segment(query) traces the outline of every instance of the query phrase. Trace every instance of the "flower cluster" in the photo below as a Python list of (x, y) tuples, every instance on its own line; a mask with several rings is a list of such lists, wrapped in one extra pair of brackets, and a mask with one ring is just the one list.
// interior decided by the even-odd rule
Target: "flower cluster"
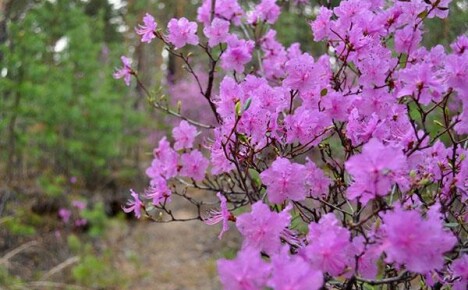
[[(211, 113), (215, 122), (207, 124), (188, 117), (152, 96), (132, 69), (128, 58), (122, 58), (124, 67), (114, 74), (129, 84), (131, 76), (135, 76), (155, 108), (183, 120), (172, 131), (172, 136), (162, 138), (153, 153), (154, 159), (146, 172), (151, 182), (143, 195), (132, 191), (132, 199), (124, 210), (158, 221), (202, 220), (210, 225), (222, 222), (221, 238), (233, 222), (244, 239), (236, 259), (218, 261), (219, 277), (225, 289), (319, 289), (326, 286), (341, 289), (360, 289), (372, 285), (406, 288), (417, 282), (462, 289), (468, 278), (466, 249), (468, 210), (468, 152), (466, 136), (468, 129), (468, 37), (461, 35), (449, 46), (422, 47), (426, 18), (447, 18), (450, 1), (422, 1), (344, 0), (337, 6), (319, 7), (310, 24), (313, 40), (322, 42), (329, 49), (326, 55), (318, 56), (302, 51), (298, 42), (286, 47), (278, 40), (273, 26), (281, 14), (281, 1), (265, 0), (244, 8), (237, 0), (204, 0), (197, 12), (197, 23), (184, 18), (170, 20), (165, 33), (148, 13), (136, 31), (143, 43), (158, 39), (183, 62), (200, 89), (201, 99), (207, 104), (203, 114)], [(197, 215), (192, 218), (179, 218), (168, 208), (173, 197), (181, 198), (197, 208)], [(198, 49), (207, 54), (208, 68), (202, 83), (194, 67), (195, 61), (184, 53), (186, 49)], [(212, 199), (197, 197), (194, 191), (217, 193), (220, 210), (214, 210)], [(304, 1), (294, 1), (295, 5), (306, 5)], [(246, 208), (240, 215), (238, 208)], [(202, 211), (211, 208), (207, 215)]]

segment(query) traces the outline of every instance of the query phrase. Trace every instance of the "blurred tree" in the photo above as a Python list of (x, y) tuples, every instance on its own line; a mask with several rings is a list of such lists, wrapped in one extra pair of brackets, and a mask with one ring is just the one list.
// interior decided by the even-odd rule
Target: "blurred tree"
[(124, 155), (123, 148), (136, 143), (140, 136), (125, 136), (125, 130), (132, 127), (137, 127), (138, 119), (133, 116), (130, 99), (126, 97), (124, 86), (112, 79), (112, 73), (122, 51), (118, 27), (110, 22), (109, 6), (89, 6), (92, 2), (57, 0), (38, 3), (31, 1), (27, 1), (28, 12), (14, 18), (15, 13), (9, 12), (10, 17), (5, 18), (7, 38), (1, 45), (3, 56), (0, 68), (1, 73), (0, 84), (1, 104), (0, 135), (2, 140), (0, 149), (1, 159), (7, 161), (3, 169), (7, 172), (8, 180), (36, 176), (45, 172), (67, 176), (76, 175), (83, 177), (87, 186), (95, 187), (108, 181), (111, 172), (121, 165)]

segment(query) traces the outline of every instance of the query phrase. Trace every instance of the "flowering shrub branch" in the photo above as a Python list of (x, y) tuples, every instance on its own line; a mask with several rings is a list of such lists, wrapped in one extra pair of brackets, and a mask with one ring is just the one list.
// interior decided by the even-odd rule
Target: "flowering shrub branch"
[[(152, 96), (131, 67), (129, 59), (122, 57), (123, 67), (114, 74), (129, 84), (133, 75), (153, 107), (181, 119), (180, 124), (172, 130), (172, 139), (163, 138), (154, 150), (152, 163), (146, 172), (151, 184), (143, 194), (132, 193), (132, 199), (123, 210), (160, 222), (200, 220), (210, 225), (222, 222), (221, 238), (233, 222), (243, 237), (243, 245), (235, 260), (218, 260), (220, 279), (225, 289), (319, 289), (325, 286), (340, 289), (360, 289), (365, 286), (384, 285), (409, 289), (415, 283), (436, 287), (447, 286), (461, 290), (468, 282), (468, 225), (468, 161), (466, 157), (468, 141), (468, 37), (462, 34), (448, 50), (440, 45), (427, 49), (421, 46), (425, 18), (447, 18), (449, 0), (400, 1), (354, 0), (341, 1), (338, 7), (321, 7), (314, 21), (310, 23), (314, 41), (323, 41), (330, 52), (315, 59), (296, 43), (287, 48), (276, 40), (276, 31), (271, 28), (282, 12), (275, 0), (262, 0), (248, 12), (233, 0), (204, 1), (198, 10), (197, 23), (184, 18), (170, 20), (166, 33), (160, 29), (152, 16), (147, 14), (136, 30), (143, 42), (162, 41), (169, 53), (181, 59), (207, 103), (207, 108), (215, 117), (215, 124), (204, 124), (181, 114), (179, 109), (171, 109), (164, 99)], [(184, 52), (187, 46), (206, 54), (208, 81), (205, 87), (194, 68), (196, 60)], [(183, 199), (196, 208), (196, 215), (188, 218), (177, 217), (169, 208), (173, 197)], [(191, 189), (202, 190), (216, 195), (219, 202), (196, 198)], [(245, 207), (248, 211), (240, 214), (237, 209)], [(294, 1), (296, 5), (303, 5), (304, 1)]]

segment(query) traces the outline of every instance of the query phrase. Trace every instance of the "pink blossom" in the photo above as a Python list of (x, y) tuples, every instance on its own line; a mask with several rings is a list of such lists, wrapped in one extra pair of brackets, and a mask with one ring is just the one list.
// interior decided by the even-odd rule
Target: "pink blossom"
[(179, 125), (179, 126), (174, 128), (172, 132), (173, 136), (176, 141), (174, 145), (174, 149), (177, 150), (185, 149), (189, 149), (193, 147), (193, 143), (195, 138), (198, 133), (195, 127), (191, 125), (186, 121), (182, 120)]
[(306, 195), (306, 191), (305, 184), (307, 173), (304, 165), (292, 163), (286, 158), (277, 158), (267, 170), (263, 171), (260, 175), (262, 181), (267, 187), (267, 192), (269, 200), (274, 203), (281, 203), (286, 200), (300, 201), (305, 199)]
[[(244, 15), (244, 12), (239, 4), (237, 0), (216, 0), (215, 4), (215, 8), (214, 15), (215, 17), (231, 21), (236, 25), (239, 25), (241, 17)], [(207, 25), (211, 22), (211, 16), (212, 0), (203, 0), (203, 4), (198, 8), (197, 13), (197, 20)]]
[(259, 201), (252, 205), (252, 211), (248, 213), (244, 213), (237, 217), (236, 226), (244, 238), (243, 246), (257, 249), (260, 251), (264, 251), (268, 253), (276, 253), (281, 248), (281, 242), (280, 238), (281, 234), (290, 222), (290, 216), (287, 210), (280, 213), (272, 212), (267, 205)]
[(218, 18), (216, 18), (212, 21), (210, 26), (206, 26), (203, 30), (204, 33), (208, 39), (208, 43), (210, 47), (213, 47), (221, 43), (226, 42), (229, 35), (229, 28), (230, 24), (228, 21)]
[(181, 158), (182, 167), (180, 171), (180, 175), (183, 176), (192, 178), (197, 181), (201, 181), (204, 179), (207, 168), (208, 168), (209, 162), (202, 154), (199, 150), (193, 150), (192, 152), (183, 154)]
[(143, 25), (140, 24), (138, 28), (135, 29), (136, 33), (142, 36), (141, 41), (142, 42), (150, 43), (155, 37), (155, 33), (157, 28), (157, 24), (155, 21), (153, 16), (147, 13), (146, 14), (143, 19)]
[(226, 70), (233, 70), (241, 74), (244, 70), (244, 66), (251, 60), (254, 47), (254, 42), (250, 40), (239, 39), (236, 35), (230, 35), (227, 39), (227, 48), (221, 57), (221, 67)]
[(309, 224), (309, 232), (307, 236), (309, 243), (310, 244), (301, 250), (302, 255), (307, 258), (314, 268), (335, 276), (342, 274), (347, 266), (353, 267), (354, 260), (355, 248), (351, 242), (351, 236), (349, 231), (339, 225), (339, 223), (334, 214), (330, 213), (323, 216), (318, 223), (313, 223)]
[(450, 46), (455, 54), (460, 55), (465, 54), (463, 53), (468, 52), (468, 36), (465, 34), (459, 35), (456, 39)]
[(216, 223), (222, 222), (222, 229), (218, 237), (220, 239), (222, 238), (223, 234), (229, 230), (229, 221), (235, 221), (235, 217), (231, 214), (227, 207), (227, 201), (225, 197), (219, 192), (216, 194), (220, 201), (220, 210), (211, 210), (208, 217), (204, 218), (204, 223), (211, 225), (218, 224)]
[(72, 202), (72, 206), (76, 208), (81, 211), (82, 209), (83, 211), (86, 207), (86, 203), (82, 201), (78, 200), (73, 200)]
[(407, 169), (407, 163), (406, 158), (401, 149), (390, 145), (386, 146), (374, 138), (367, 143), (363, 147), (362, 153), (351, 157), (345, 164), (346, 168), (351, 176), (353, 177), (354, 181), (348, 189), (347, 194), (348, 198), (352, 200), (358, 198), (361, 202), (365, 204), (370, 200), (378, 196), (384, 196), (388, 194), (393, 184), (397, 183), (401, 185), (405, 185), (404, 179)]
[(134, 73), (131, 67), (131, 60), (128, 58), (122, 55), (121, 60), (123, 64), (123, 67), (117, 70), (113, 75), (114, 78), (117, 79), (124, 78), (124, 81), (127, 86), (129, 86), (130, 85), (131, 77)]
[(322, 170), (315, 165), (316, 164), (309, 160), (305, 165), (305, 170), (306, 174), (305, 179), (305, 187), (308, 192), (307, 196), (320, 197), (324, 197), (328, 196), (329, 186), (331, 183), (330, 179), (326, 176)]
[(139, 194), (134, 191), (131, 189), (130, 188), (131, 195), (133, 198), (133, 200), (128, 200), (126, 206), (121, 208), (125, 211), (123, 212), (127, 213), (134, 212), (135, 216), (135, 217), (139, 219), (141, 216), (141, 210), (144, 206), (142, 202), (139, 197)]
[(276, 4), (276, 0), (263, 0), (257, 5), (256, 5), (254, 10), (249, 14), (248, 19), (248, 23), (253, 24), (264, 21), (270, 24), (274, 24), (277, 20), (279, 16), (280, 12), (280, 7)]
[(83, 218), (80, 218), (76, 220), (75, 221), (74, 223), (76, 227), (83, 227), (87, 225), (88, 223), (88, 221), (87, 220)]
[(183, 47), (187, 44), (196, 45), (199, 43), (198, 37), (196, 34), (198, 25), (194, 22), (189, 22), (189, 20), (183, 17), (178, 20), (174, 18), (169, 21), (168, 26), (168, 38), (169, 42), (173, 44), (177, 49)]
[(401, 265), (405, 265), (408, 270), (414, 272), (424, 274), (432, 270), (437, 270), (441, 269), (444, 263), (444, 259), (443, 254), (452, 249), (456, 243), (456, 239), (451, 232), (443, 228), (441, 216), (439, 212), (440, 206), (435, 205), (427, 212), (427, 218), (423, 219), (419, 212), (415, 210), (404, 210), (400, 207), (396, 207), (393, 211), (385, 213), (382, 218), (383, 222), (382, 231), (383, 249), (387, 256), (387, 262), (395, 262)]
[(147, 168), (146, 172), (147, 176), (152, 179), (158, 176), (162, 176), (168, 179), (173, 177), (177, 175), (178, 167), (178, 154), (171, 148), (169, 143), (166, 139), (166, 136), (160, 140), (158, 148), (155, 148), (153, 151), (154, 158), (152, 162), (150, 167)]
[(266, 286), (267, 280), (271, 270), (271, 266), (269, 265), (261, 259), (260, 254), (257, 250), (250, 248), (243, 248), (234, 260), (230, 260), (222, 259), (218, 260), (217, 265), (218, 271), (222, 285), (224, 290), (261, 290)]
[(330, 32), (330, 23), (333, 12), (325, 7), (321, 6), (319, 10), (318, 14), (315, 20), (310, 23), (310, 26), (313, 32), (314, 36), (314, 41), (320, 41), (326, 38)]
[(146, 189), (145, 193), (145, 197), (152, 200), (153, 205), (160, 205), (164, 203), (170, 203), (171, 201), (171, 195), (172, 193), (167, 184), (167, 180), (160, 176), (156, 176), (155, 178), (151, 179), (150, 186)]
[(422, 32), (418, 29), (413, 29), (413, 26), (408, 25), (404, 28), (396, 31), (395, 34), (395, 52), (409, 54), (417, 49), (419, 44), (422, 39)]
[(272, 268), (272, 273), (268, 283), (271, 288), (277, 290), (308, 290), (321, 289), (323, 282), (323, 273), (311, 267), (311, 265), (301, 257), (296, 255), (290, 255), (288, 247), (283, 247), (280, 253), (273, 256), (271, 260)]
[(65, 208), (61, 208), (58, 213), (59, 217), (61, 218), (64, 223), (68, 223), (68, 221), (69, 221), (72, 214), (73, 213), (69, 210)]
[(454, 283), (453, 288), (455, 290), (464, 290), (466, 289), (466, 285), (468, 285), (468, 254), (463, 254), (463, 255), (454, 261), (453, 262), (451, 266), (452, 271), (453, 275), (456, 279)]
[(289, 115), (285, 117), (284, 123), (284, 127), (286, 130), (287, 135), (286, 142), (291, 143), (298, 141), (303, 144), (307, 144), (311, 143), (313, 145), (320, 143), (324, 135), (325, 128), (330, 125), (331, 121), (326, 114), (317, 110), (312, 110), (306, 109), (303, 105), (295, 111), (293, 115)]
[(314, 86), (315, 77), (314, 74), (314, 60), (309, 54), (305, 53), (295, 58), (294, 58), (287, 62), (285, 68), (288, 75), (282, 84), (286, 87), (293, 90), (299, 90), (305, 92), (312, 89)]

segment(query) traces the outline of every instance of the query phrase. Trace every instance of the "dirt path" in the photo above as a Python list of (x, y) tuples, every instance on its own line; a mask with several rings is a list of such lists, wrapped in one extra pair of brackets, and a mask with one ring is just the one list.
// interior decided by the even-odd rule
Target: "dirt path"
[[(115, 258), (116, 268), (121, 270), (129, 281), (129, 286), (119, 287), (115, 289), (150, 289), (173, 290), (198, 289), (210, 290), (220, 289), (216, 268), (216, 260), (224, 254), (233, 251), (238, 247), (238, 234), (234, 229), (227, 233), (220, 242), (217, 237), (221, 225), (208, 226), (199, 221), (162, 224), (139, 221), (129, 224), (127, 231), (113, 229), (114, 233), (109, 236), (114, 237), (105, 243), (111, 243), (110, 247), (117, 248)], [(178, 214), (191, 214), (179, 209)]]

